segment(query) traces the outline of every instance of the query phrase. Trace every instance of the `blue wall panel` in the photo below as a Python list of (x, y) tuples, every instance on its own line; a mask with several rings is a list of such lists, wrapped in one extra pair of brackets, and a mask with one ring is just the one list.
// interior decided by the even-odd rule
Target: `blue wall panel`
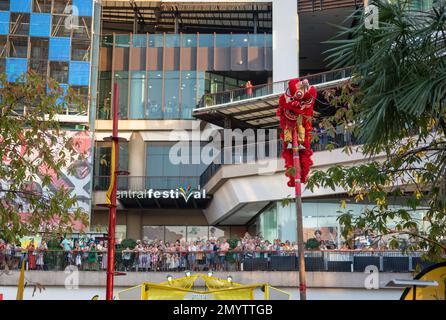
[(48, 37), (50, 36), (51, 28), (51, 16), (50, 14), (40, 13), (32, 13), (30, 16), (30, 28), (29, 35), (31, 36), (44, 37)]
[(70, 61), (71, 45), (71, 39), (69, 38), (65, 38), (59, 37), (61, 38), (51, 37), (49, 43), (49, 60), (52, 61)]
[(79, 16), (92, 16), (93, 6), (92, 0), (73, 0), (73, 6), (77, 7), (77, 8), (79, 12)]
[(6, 71), (7, 81), (11, 82), (15, 82), (18, 78), (27, 72), (27, 68), (28, 60), (23, 58), (7, 58), (6, 61)]
[(8, 12), (0, 11), (0, 35), (5, 35), (9, 34), (9, 29), (10, 13)]
[(11, 0), (10, 5), (10, 11), (13, 12), (29, 12), (30, 14), (32, 7), (32, 0)]
[(72, 61), (69, 65), (69, 83), (70, 85), (79, 86), (88, 86), (89, 84), (90, 67), (90, 63), (88, 62)]

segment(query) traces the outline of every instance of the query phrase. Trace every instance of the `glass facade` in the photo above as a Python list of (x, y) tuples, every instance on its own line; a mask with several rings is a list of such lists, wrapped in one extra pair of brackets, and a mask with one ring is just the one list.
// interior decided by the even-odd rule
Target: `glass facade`
[[(111, 147), (109, 142), (96, 142), (95, 150), (94, 167), (94, 190), (107, 190), (109, 186), (110, 182), (110, 176), (111, 166), (110, 168), (111, 160)], [(128, 161), (129, 157), (128, 150), (128, 143), (119, 142), (119, 166), (118, 170), (123, 171), (128, 171)], [(118, 177), (117, 183), (119, 190), (127, 189), (127, 181), (126, 177)]]
[[(247, 81), (225, 74), (249, 71), (268, 71), (269, 63), (265, 63), (273, 58), (265, 52), (270, 52), (272, 47), (271, 34), (133, 34), (115, 34), (101, 37), (101, 67), (99, 71), (99, 99), (97, 115), (99, 119), (110, 119), (110, 107), (112, 82), (119, 85), (119, 119), (193, 119), (192, 112), (205, 92), (210, 93), (243, 87)], [(249, 65), (249, 50), (257, 52), (250, 60), (263, 61), (254, 67)], [(234, 50), (244, 61), (242, 66), (238, 65), (240, 61), (232, 61), (231, 54)]]
[[(146, 189), (174, 189), (183, 186), (190, 186), (196, 189), (199, 185), (199, 179), (206, 166), (202, 163), (196, 164), (192, 163), (192, 159), (200, 156), (201, 152), (201, 148), (190, 148), (189, 153), (185, 155), (177, 154), (171, 154), (173, 143), (153, 142), (155, 143), (148, 143), (146, 149)], [(177, 163), (177, 160), (172, 160), (172, 157), (176, 158), (181, 156), (181, 163)], [(187, 144), (190, 142), (184, 142)]]
[(93, 0), (2, 0), (0, 7), (0, 66), (4, 66), (0, 71), (5, 72), (8, 80), (12, 82), (18, 79), (29, 70), (33, 70), (44, 77), (49, 77), (53, 78), (64, 86), (76, 86), (80, 94), (84, 94), (87, 101), (90, 76), (90, 63), (91, 33), (93, 6)]
[[(321, 232), (321, 239), (327, 243), (332, 244), (339, 248), (342, 242), (340, 226), (337, 219), (341, 213), (339, 211), (346, 212), (350, 209), (354, 215), (360, 215), (368, 205), (366, 204), (349, 203), (345, 209), (342, 209), (340, 205), (340, 199), (334, 200), (304, 201), (302, 205), (303, 209), (303, 219), (304, 241), (314, 237), (316, 229)], [(280, 202), (274, 202), (258, 215), (253, 223), (256, 234), (260, 234), (265, 239), (271, 241), (278, 239), (285, 241), (295, 242), (297, 238), (296, 210), (294, 202), (284, 207)], [(423, 229), (427, 227), (422, 222), (423, 211), (414, 213), (414, 217), (420, 222), (420, 228)], [(389, 207), (398, 208), (400, 207), (395, 205)]]
[(178, 240), (191, 241), (196, 241), (212, 239), (217, 239), (221, 240), (224, 238), (228, 239), (233, 238), (238, 238), (243, 237), (248, 228), (241, 226), (186, 226), (143, 226), (143, 239), (150, 241), (157, 239), (167, 242), (174, 242)]

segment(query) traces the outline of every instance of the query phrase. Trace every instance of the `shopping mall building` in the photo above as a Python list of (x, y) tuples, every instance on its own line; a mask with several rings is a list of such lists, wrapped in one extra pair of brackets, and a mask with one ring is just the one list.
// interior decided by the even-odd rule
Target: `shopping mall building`
[[(119, 170), (129, 172), (118, 179), (118, 195), (117, 234), (118, 238), (149, 239), (159, 238), (167, 240), (241, 236), (246, 232), (262, 235), (269, 240), (277, 238), (294, 241), (297, 235), (294, 204), (285, 205), (283, 200), (293, 196), (293, 189), (287, 187), (277, 134), (278, 120), (275, 115), (279, 93), (284, 91), (287, 80), (299, 76), (304, 76), (317, 86), (319, 93), (315, 108), (318, 117), (327, 116), (330, 111), (322, 93), (324, 89), (335, 87), (349, 78), (349, 69), (330, 71), (323, 52), (331, 47), (323, 42), (335, 35), (334, 24), (353, 24), (358, 22), (348, 18), (354, 9), (364, 4), (362, 0), (264, 0), (200, 1), (16, 0), (1, 1), (0, 6), (0, 68), (12, 82), (28, 68), (55, 79), (65, 87), (72, 86), (88, 103), (88, 112), (80, 114), (68, 109), (60, 118), (67, 130), (89, 132), (91, 136), (91, 156), (86, 174), (81, 177), (66, 175), (65, 179), (90, 213), (90, 231), (105, 231), (108, 223), (108, 211), (99, 205), (105, 202), (105, 192), (109, 185), (111, 145), (105, 139), (111, 135), (111, 103), (118, 94), (120, 147), (119, 154)], [(338, 218), (341, 200), (346, 197), (342, 190), (319, 189), (312, 192), (304, 189), (303, 202), (305, 238), (312, 237), (315, 230), (321, 230), (323, 239), (339, 243)], [(349, 155), (342, 152), (342, 146), (356, 142), (341, 129), (334, 140), (336, 148), (332, 151), (324, 150), (324, 145), (315, 145), (314, 168), (323, 169), (336, 164), (349, 164), (365, 161), (360, 151)], [(359, 213), (364, 206), (353, 201), (346, 208)], [(246, 89), (248, 80), (255, 87)]]

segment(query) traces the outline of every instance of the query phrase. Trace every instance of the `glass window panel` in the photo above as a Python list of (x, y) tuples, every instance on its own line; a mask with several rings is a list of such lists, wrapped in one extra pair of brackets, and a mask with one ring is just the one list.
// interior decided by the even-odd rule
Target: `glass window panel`
[(164, 35), (162, 34), (150, 34), (149, 37), (149, 47), (162, 48), (164, 47)]
[(80, 61), (86, 61), (86, 62), (90, 61), (90, 42), (75, 40), (73, 39), (72, 43), (71, 52), (71, 60)]
[[(180, 176), (180, 170), (183, 165), (181, 164), (174, 164), (170, 161), (168, 151), (167, 151), (163, 158), (163, 170), (161, 175), (164, 176), (172, 176), (176, 177)], [(171, 148), (169, 147), (168, 147), (169, 149)]]
[(178, 119), (179, 117), (179, 71), (169, 71), (165, 72), (164, 87), (165, 92), (164, 113), (164, 119)]
[(131, 81), (130, 108), (129, 115), (130, 119), (145, 119), (145, 93), (146, 75), (144, 71), (131, 71)]
[(123, 47), (127, 48), (130, 47), (130, 35), (126, 34), (117, 34), (115, 37), (115, 46), (118, 47)]
[(196, 47), (197, 45), (197, 35), (195, 34), (183, 34), (182, 37), (182, 46), (185, 47)]
[(204, 94), (209, 92), (209, 88), (206, 86), (210, 86), (209, 81), (206, 82), (205, 76), (205, 72), (198, 72), (197, 81), (198, 100), (199, 102), (200, 100)]
[(147, 36), (143, 34), (134, 34), (132, 40), (132, 47), (137, 48), (145, 48), (147, 43)]
[(193, 119), (192, 112), (195, 107), (197, 103), (196, 94), (197, 94), (196, 79), (196, 72), (192, 71), (183, 71), (182, 74), (181, 89), (180, 87), (181, 93), (181, 114), (182, 112), (181, 119)]
[[(88, 104), (89, 91), (89, 87), (87, 86), (76, 85), (72, 85), (71, 88), (74, 92), (76, 96), (80, 99), (80, 103), (86, 108), (86, 107)], [(71, 108), (73, 113), (78, 113), (79, 111), (79, 105), (76, 105)]]
[(68, 83), (68, 62), (50, 61), (50, 77), (52, 78), (59, 83)]
[(30, 21), (30, 14), (24, 13), (11, 13), (10, 22), (10, 34), (15, 35), (29, 35)]
[(52, 0), (34, 0), (33, 4), (33, 8), (32, 10), (33, 12), (44, 13), (50, 13), (51, 11)]
[(249, 42), (248, 35), (246, 34), (233, 34), (231, 38), (231, 46), (234, 47), (247, 47)]
[(200, 34), (199, 37), (199, 46), (202, 47), (214, 47), (214, 35), (212, 34)]
[(209, 227), (209, 239), (216, 239), (221, 240), (225, 238), (228, 239), (230, 238), (230, 227), (218, 226), (219, 227), (214, 226), (210, 226), (212, 227)]
[(119, 93), (118, 101), (119, 99), (119, 118), (122, 119), (127, 119), (128, 97), (128, 80), (129, 82), (128, 75), (128, 71), (118, 71), (120, 72), (115, 72), (115, 83), (119, 84), (118, 85)]
[(278, 238), (277, 217), (277, 208), (275, 204), (271, 206), (260, 215), (260, 229), (261, 235), (265, 240), (269, 240), (271, 242)]
[(27, 58), (28, 48), (28, 37), (16, 37), (10, 36), (9, 41), (9, 55), (10, 57), (23, 58)]
[(150, 155), (163, 155), (165, 150), (164, 146), (160, 146), (156, 145), (153, 146), (151, 145), (148, 146), (148, 151)]
[[(10, 9), (10, 0), (1, 0), (0, 3), (0, 10), (3, 11), (9, 11)], [(47, 0), (49, 1), (51, 0)]]
[(54, 0), (53, 13), (58, 14), (63, 14), (63, 13), (67, 14), (71, 14), (71, 10), (68, 10), (70, 5), (72, 5), (72, 0)]
[(243, 226), (231, 226), (230, 229), (230, 238), (240, 238), (244, 236), (247, 231), (247, 227)]
[(110, 119), (110, 112), (111, 90), (111, 71), (100, 71), (99, 76), (98, 83), (99, 81), (98, 90), (98, 115), (99, 119)]
[(165, 226), (165, 242), (174, 242), (178, 240), (182, 241), (186, 241), (186, 227), (184, 226)]
[(67, 29), (65, 22), (67, 18), (67, 15), (57, 15), (53, 14), (52, 17), (52, 23), (51, 36), (56, 37), (70, 37), (72, 32), (72, 29), (70, 25)]
[(48, 66), (48, 61), (46, 60), (38, 60), (30, 59), (30, 61), (29, 68), (34, 71), (38, 74), (40, 75), (44, 78), (46, 78), (47, 74)]
[(146, 240), (150, 241), (159, 240), (165, 240), (164, 237), (164, 226), (143, 226), (143, 239)]
[(208, 226), (187, 226), (187, 241), (200, 241), (204, 240), (204, 241), (208, 240)]
[[(79, 17), (77, 21), (77, 25), (73, 25), (73, 33), (72, 38), (77, 40), (90, 41), (91, 41), (91, 24), (92, 18), (90, 17)], [(76, 22), (76, 19), (72, 21)]]
[(166, 34), (166, 43), (165, 47), (169, 48), (170, 47), (180, 47), (180, 35), (178, 34)]
[(272, 34), (266, 34), (266, 47), (271, 48), (272, 46)]
[(264, 47), (265, 45), (265, 34), (249, 34), (249, 46), (252, 47)]
[(162, 92), (163, 80), (161, 71), (149, 71), (148, 76), (149, 77), (148, 81), (148, 114), (145, 118), (152, 119), (162, 119)]
[(113, 45), (113, 36), (111, 35), (106, 35), (101, 37), (101, 47), (112, 47)]
[(217, 34), (216, 37), (216, 47), (230, 47), (232, 46), (231, 35), (229, 34)]
[(161, 155), (151, 155), (149, 154), (146, 164), (147, 168), (147, 172), (146, 172), (148, 176), (159, 176), (162, 174), (163, 170), (163, 165), (164, 157)]

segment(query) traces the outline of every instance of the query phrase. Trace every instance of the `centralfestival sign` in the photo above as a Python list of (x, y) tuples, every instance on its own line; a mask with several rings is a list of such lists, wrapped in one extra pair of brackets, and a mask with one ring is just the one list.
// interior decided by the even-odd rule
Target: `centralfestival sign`
[(137, 191), (131, 190), (117, 191), (117, 198), (120, 199), (179, 199), (183, 199), (187, 203), (191, 198), (196, 199), (206, 199), (206, 190), (200, 188), (200, 186), (194, 189), (189, 185), (187, 186), (181, 187), (174, 189), (162, 190), (150, 189)]

